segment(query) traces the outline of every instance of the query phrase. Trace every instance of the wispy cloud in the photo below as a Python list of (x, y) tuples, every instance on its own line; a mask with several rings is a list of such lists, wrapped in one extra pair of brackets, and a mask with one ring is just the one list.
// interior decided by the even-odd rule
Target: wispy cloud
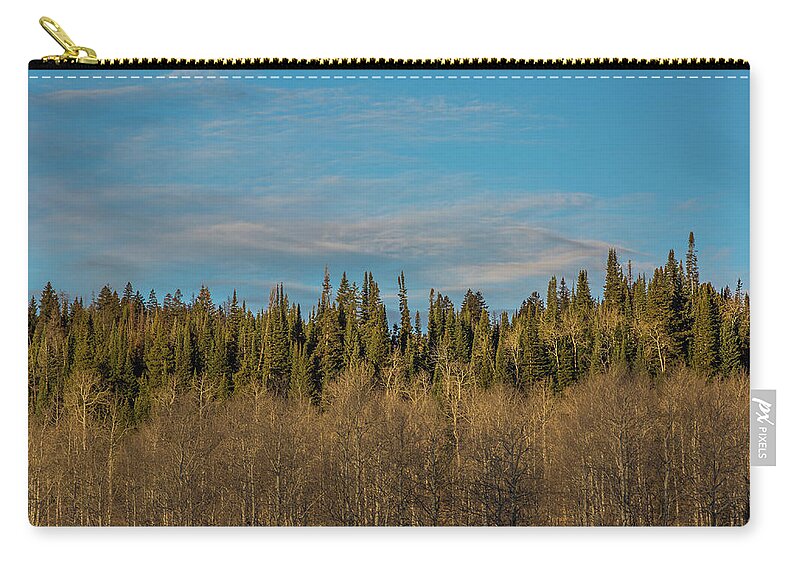
[(692, 197), (678, 202), (674, 205), (674, 209), (679, 212), (694, 212), (698, 211), (704, 207), (698, 197)]
[[(424, 304), (428, 286), (456, 295), (468, 287), (482, 289), (493, 308), (514, 307), (533, 289), (542, 290), (550, 274), (572, 276), (583, 266), (600, 279), (607, 249), (612, 247), (638, 271), (649, 271), (693, 229), (706, 256), (703, 276), (728, 276), (715, 267), (730, 263), (746, 270), (747, 239), (736, 241), (730, 235), (746, 235), (746, 196), (732, 166), (746, 163), (727, 142), (735, 139), (733, 113), (695, 142), (694, 118), (705, 115), (700, 91), (684, 109), (668, 93), (652, 97), (640, 108), (622, 96), (592, 107), (597, 97), (578, 82), (501, 83), (411, 82), (155, 81), (149, 83), (96, 80), (78, 84), (31, 82), (29, 145), (30, 283), (36, 289), (48, 280), (84, 294), (108, 281), (121, 287), (129, 278), (145, 289), (195, 291), (201, 282), (237, 292), (257, 306), (266, 302), (269, 287), (279, 280), (306, 307), (317, 295), (323, 267), (351, 275), (370, 269), (389, 292), (400, 270), (405, 270), (412, 298)], [(676, 133), (680, 153), (653, 153), (652, 133)], [(695, 151), (716, 135), (712, 159), (697, 162)], [(729, 257), (712, 257), (730, 246)], [(616, 94), (630, 87), (609, 85)], [(730, 197), (718, 205), (710, 196)]]
[(85, 100), (91, 100), (95, 101), (102, 100), (106, 101), (121, 97), (127, 97), (152, 92), (142, 85), (123, 85), (121, 86), (102, 88), (87, 88), (63, 89), (51, 91), (43, 94), (38, 97), (43, 102), (71, 103), (76, 101)]

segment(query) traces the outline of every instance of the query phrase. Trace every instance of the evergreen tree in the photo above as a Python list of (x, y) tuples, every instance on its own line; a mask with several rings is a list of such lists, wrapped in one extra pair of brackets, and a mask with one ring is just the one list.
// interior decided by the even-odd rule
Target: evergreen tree
[(323, 281), (322, 296), (320, 301), (320, 305), (321, 309), (326, 309), (332, 307), (332, 288), (330, 280), (330, 274), (327, 266), (325, 266), (324, 273)]
[[(193, 310), (204, 320), (202, 322), (212, 314), (214, 307), (210, 291), (205, 285), (202, 285), (199, 293), (193, 304)], [(178, 292), (174, 298), (178, 298)]]
[(34, 296), (31, 296), (28, 306), (28, 340), (29, 344), (33, 341), (34, 333), (36, 329), (38, 318), (38, 308), (36, 300)]
[(343, 343), (343, 365), (348, 368), (356, 368), (363, 360), (364, 349), (362, 340), (360, 336), (359, 328), (354, 318), (348, 318), (345, 323), (345, 327)]
[(39, 315), (44, 322), (47, 322), (59, 315), (60, 311), (58, 297), (51, 283), (48, 281), (41, 294), (39, 305)]
[(156, 295), (154, 289), (151, 289), (149, 295), (148, 300), (146, 304), (146, 310), (150, 313), (156, 312), (160, 308), (157, 296)]
[(624, 300), (624, 286), (621, 268), (617, 260), (616, 251), (612, 248), (608, 252), (606, 275), (604, 289), (604, 303), (609, 307), (615, 310), (622, 311)]
[(697, 257), (695, 246), (695, 240), (693, 232), (689, 232), (688, 247), (686, 255), (686, 271), (690, 297), (692, 300), (699, 289), (699, 273)]
[(485, 309), (481, 312), (480, 319), (476, 327), (471, 358), (471, 369), (474, 376), (479, 385), (486, 386), (491, 385), (494, 374), (494, 370), (495, 350), (492, 342), (490, 325), (488, 313)]
[(588, 279), (588, 275), (586, 270), (580, 270), (578, 276), (577, 286), (575, 298), (576, 305), (581, 315), (588, 317), (594, 308), (594, 301), (591, 295)]
[(545, 322), (554, 325), (560, 320), (560, 315), (558, 294), (556, 277), (552, 276), (548, 283), (547, 302), (544, 317)]
[(565, 314), (570, 308), (571, 297), (570, 296), (570, 291), (566, 284), (565, 278), (562, 276), (559, 287), (558, 296), (558, 311), (559, 315)]
[(170, 375), (174, 373), (174, 369), (175, 365), (173, 351), (166, 332), (165, 328), (160, 320), (156, 320), (153, 324), (152, 329), (148, 337), (145, 353), (145, 361), (146, 373), (153, 387), (162, 386), (166, 384)]
[(740, 371), (742, 367), (741, 358), (741, 346), (739, 333), (736, 321), (732, 319), (724, 322), (721, 328), (720, 335), (720, 372), (727, 377)]
[(720, 327), (718, 306), (715, 293), (710, 284), (704, 283), (700, 287), (697, 297), (693, 335), (692, 364), (699, 371), (710, 374), (717, 370), (719, 363), (719, 345)]
[(376, 373), (383, 366), (389, 353), (389, 349), (391, 345), (385, 307), (381, 301), (379, 288), (370, 272), (368, 278), (368, 295), (367, 299), (369, 319), (366, 324), (365, 339), (365, 356), (368, 363)]
[(461, 313), (469, 324), (472, 327), (476, 326), (481, 317), (481, 313), (487, 309), (485, 301), (481, 292), (480, 291), (474, 292), (468, 288), (461, 306)]
[(314, 350), (314, 357), (318, 365), (319, 374), (317, 380), (317, 387), (320, 392), (325, 384), (334, 381), (343, 364), (343, 351), (344, 341), (339, 318), (339, 310), (332, 306), (330, 279), (326, 266), (323, 282), (323, 289), (316, 320), (319, 326), (316, 332), (316, 344)]
[(313, 394), (311, 368), (309, 359), (302, 347), (296, 345), (292, 351), (290, 381), (288, 390), (290, 397), (301, 399), (311, 398)]
[(238, 336), (237, 358), (238, 366), (234, 374), (234, 383), (236, 387), (245, 386), (253, 382), (258, 382), (259, 377), (258, 373), (259, 369), (259, 350), (260, 344), (258, 340), (257, 326), (252, 313), (248, 312), (243, 314), (242, 320)]
[[(282, 284), (272, 290), (266, 317), (266, 327), (263, 350), (264, 357), (263, 372), (266, 385), (278, 393), (285, 393), (288, 385), (291, 363), (289, 330), (288, 323), (288, 302), (284, 295)], [(336, 321), (336, 312), (330, 305), (325, 311), (332, 316), (328, 317)]]
[(371, 306), (371, 293), (370, 289), (371, 281), (371, 274), (365, 272), (359, 305), (358, 310), (359, 308), (359, 324), (362, 328), (362, 336), (366, 336), (366, 330), (372, 316), (370, 312)]
[(125, 286), (123, 291), (122, 302), (125, 304), (132, 304), (134, 297), (134, 292), (133, 287), (130, 281), (128, 281)]
[(676, 349), (672, 327), (673, 320), (672, 287), (667, 271), (663, 268), (656, 268), (647, 293), (646, 302), (646, 310), (643, 320), (641, 334), (643, 343), (647, 345), (654, 361), (646, 363), (650, 370), (664, 372), (673, 356)]
[(356, 306), (356, 299), (353, 295), (353, 291), (347, 277), (346, 272), (343, 272), (336, 298), (336, 305), (340, 312), (346, 315), (350, 314), (351, 312), (355, 312)]
[(405, 283), (404, 273), (402, 271), (398, 279), (400, 320), (401, 320), (398, 336), (399, 348), (402, 355), (406, 354), (412, 334), (410, 312), (408, 306), (408, 295)]
[(145, 301), (143, 296), (139, 290), (137, 290), (134, 295), (131, 303), (133, 308), (134, 313), (138, 314), (145, 310)]
[(428, 353), (431, 355), (436, 355), (439, 344), (444, 332), (444, 319), (443, 300), (441, 294), (435, 295), (435, 290), (431, 288), (429, 296), (428, 325), (427, 339), (428, 341)]
[(690, 334), (689, 315), (689, 301), (687, 297), (687, 288), (685, 284), (686, 278), (681, 266), (676, 262), (674, 251), (670, 250), (667, 264), (664, 271), (669, 288), (670, 304), (667, 326), (675, 352), (684, 360), (688, 355), (688, 338)]
[(184, 385), (189, 384), (196, 371), (195, 363), (196, 361), (196, 346), (195, 339), (191, 331), (191, 327), (187, 323), (179, 328), (180, 334), (175, 352), (175, 372), (179, 381)]
[(446, 310), (444, 328), (444, 335), (441, 342), (440, 351), (444, 353), (449, 362), (456, 362), (469, 363), (469, 350), (467, 344), (467, 340), (464, 336), (464, 331), (452, 305), (449, 305)]

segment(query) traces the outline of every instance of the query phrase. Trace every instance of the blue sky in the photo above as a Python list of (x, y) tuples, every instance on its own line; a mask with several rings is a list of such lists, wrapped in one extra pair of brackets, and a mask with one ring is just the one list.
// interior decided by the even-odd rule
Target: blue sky
[(515, 309), (534, 289), (544, 293), (551, 274), (573, 282), (580, 268), (588, 269), (593, 293), (600, 296), (608, 247), (638, 272), (651, 273), (673, 247), (682, 258), (690, 229), (696, 235), (702, 280), (733, 287), (738, 277), (749, 287), (749, 81), (727, 78), (748, 73), (727, 71), (722, 79), (641, 79), (623, 71), (621, 79), (577, 79), (574, 72), (548, 72), (545, 79), (498, 79), (503, 72), (434, 72), (445, 79), (402, 79), (398, 71), (368, 72), (369, 79), (319, 79), (326, 72), (257, 72), (264, 79), (232, 79), (233, 71), (170, 73), (177, 79), (142, 79), (147, 72), (93, 72), (98, 79), (54, 79), (55, 72), (31, 72), (29, 91), (29, 291), (36, 294), (48, 280), (69, 295), (88, 297), (107, 283), (120, 290), (128, 280), (145, 294), (153, 287), (160, 297), (178, 288), (188, 297), (206, 283), (216, 302), (225, 301), (233, 289), (254, 308), (265, 305), (270, 287), (282, 281), (291, 299), (308, 308), (317, 300), (324, 267), (328, 265), (336, 285), (343, 271), (360, 283), (364, 270), (372, 271), (390, 308), (394, 306), (397, 274), (404, 270), (412, 307), (424, 311), (431, 286), (459, 300), (467, 288), (482, 291), (492, 309)]

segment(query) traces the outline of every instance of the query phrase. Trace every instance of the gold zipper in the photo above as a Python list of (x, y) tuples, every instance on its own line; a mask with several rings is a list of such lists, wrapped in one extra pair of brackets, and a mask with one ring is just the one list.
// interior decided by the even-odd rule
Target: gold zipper
[(39, 23), (56, 42), (64, 49), (64, 53), (60, 55), (45, 56), (41, 59), (46, 62), (63, 63), (99, 64), (96, 53), (93, 49), (76, 45), (67, 34), (60, 25), (50, 18), (45, 16), (39, 19)]
[(76, 45), (55, 21), (47, 17), (41, 17), (39, 23), (64, 50), (64, 54), (47, 56), (30, 62), (29, 69), (38, 69), (66, 66), (94, 66), (124, 69), (148, 68), (189, 69), (239, 68), (262, 69), (404, 69), (553, 69), (750, 69), (749, 62), (740, 59), (701, 58), (630, 59), (622, 58), (536, 59), (476, 58), (435, 59), (338, 58), (328, 59), (242, 58), (199, 59), (141, 58), (99, 59), (93, 49)]

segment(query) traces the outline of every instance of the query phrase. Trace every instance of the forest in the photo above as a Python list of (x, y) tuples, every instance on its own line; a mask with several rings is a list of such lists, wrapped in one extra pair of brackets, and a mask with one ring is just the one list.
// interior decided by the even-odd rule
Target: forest
[(398, 323), (389, 326), (384, 295), (369, 271), (360, 285), (343, 274), (335, 292), (326, 267), (318, 303), (305, 314), (277, 284), (265, 308), (254, 312), (233, 295), (215, 306), (207, 286), (189, 300), (178, 290), (159, 299), (152, 289), (146, 298), (128, 282), (121, 295), (106, 284), (90, 303), (60, 295), (50, 283), (28, 304), (29, 516), (33, 525), (740, 525), (749, 518), (748, 396), (749, 392), (749, 296), (740, 283), (734, 291), (701, 281), (693, 233), (684, 258), (670, 251), (664, 265), (636, 278), (609, 249), (601, 297), (593, 296), (585, 269), (574, 284), (552, 276), (545, 298), (534, 292), (513, 312), (492, 312), (478, 291), (467, 290), (459, 304), (431, 288), (425, 326), (419, 311), (411, 315), (404, 273), (397, 278)]

